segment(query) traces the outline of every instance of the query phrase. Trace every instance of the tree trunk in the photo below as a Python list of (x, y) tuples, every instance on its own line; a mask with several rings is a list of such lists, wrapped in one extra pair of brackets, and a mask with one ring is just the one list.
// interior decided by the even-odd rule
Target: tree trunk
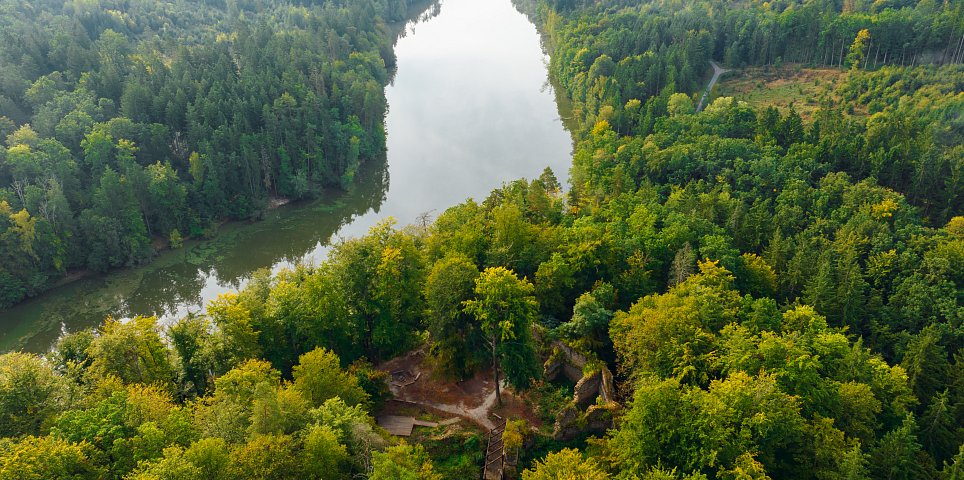
[(954, 63), (960, 62), (959, 55), (962, 49), (962, 46), (964, 46), (964, 35), (962, 35), (961, 40), (958, 45), (956, 52), (955, 50)]
[(953, 29), (949, 35), (942, 53), (940, 64), (943, 65), (947, 63), (947, 57), (951, 44), (953, 40), (954, 34)]
[(148, 217), (147, 213), (142, 211), (142, 219), (143, 219), (148, 236), (153, 236), (153, 229), (149, 220)]
[(502, 406), (503, 404), (501, 397), (500, 382), (499, 370), (499, 366), (496, 348), (496, 342), (494, 337), (492, 343), (492, 364), (495, 386), (496, 395), (499, 406)]

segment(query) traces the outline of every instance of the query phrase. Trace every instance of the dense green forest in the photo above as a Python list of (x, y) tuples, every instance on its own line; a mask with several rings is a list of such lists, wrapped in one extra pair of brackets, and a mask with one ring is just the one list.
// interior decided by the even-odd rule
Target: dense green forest
[(248, 218), (265, 209), (271, 197), (297, 199), (312, 196), (324, 187), (349, 187), (361, 162), (384, 155), (384, 88), (394, 64), (394, 30), (385, 24), (407, 18), (407, 0), (302, 2), (252, 1), (235, 2), (57, 1), (30, 2), (13, 0), (0, 2), (0, 188), (0, 309), (37, 293), (72, 269), (104, 270), (147, 262), (159, 241), (178, 245), (184, 238), (201, 236), (219, 220)]
[[(876, 70), (876, 75), (855, 76), (840, 92), (850, 107), (843, 109), (829, 101), (816, 123), (816, 138), (805, 138), (804, 126), (794, 124), (794, 131), (780, 132), (775, 112), (759, 112), (768, 126), (768, 132), (784, 150), (804, 139), (817, 151), (804, 154), (827, 166), (812, 173), (846, 172), (854, 182), (873, 177), (881, 185), (895, 189), (919, 207), (926, 222), (937, 227), (962, 210), (960, 167), (962, 133), (959, 67), (964, 60), (964, 4), (923, 2), (895, 5), (883, 1), (861, 7), (847, 0), (843, 6), (823, 1), (765, 3), (760, 6), (748, 1), (739, 9), (729, 3), (697, 1), (623, 2), (616, 0), (595, 3), (578, 11), (578, 18), (567, 18), (569, 10), (547, 11), (545, 23), (554, 47), (551, 70), (575, 103), (575, 115), (587, 132), (604, 119), (618, 135), (644, 140), (654, 130), (656, 122), (665, 115), (689, 109), (687, 102), (670, 104), (670, 96), (677, 92), (692, 93), (704, 87), (711, 58), (732, 67), (770, 65), (783, 61)], [(683, 185), (693, 172), (681, 171), (679, 178), (651, 177), (652, 182)], [(751, 137), (757, 132), (736, 132), (748, 118), (731, 123), (725, 137)], [(848, 117), (855, 107), (874, 115), (864, 122)], [(585, 173), (577, 158), (574, 188), (581, 188)], [(609, 184), (590, 181), (605, 196)], [(934, 63), (912, 68), (926, 58)], [(630, 171), (629, 176), (649, 173)]]
[[(0, 478), (306, 478), (439, 479), (477, 476), (482, 446), (466, 441), (467, 465), (432, 455), (423, 446), (391, 442), (375, 427), (371, 416), (388, 397), (383, 374), (371, 366), (424, 344), (443, 373), (461, 379), (496, 366), (514, 392), (544, 391), (540, 363), (557, 339), (616, 372), (619, 408), (608, 433), (564, 443), (534, 438), (522, 459), (523, 479), (964, 479), (964, 207), (962, 203), (964, 68), (961, 64), (964, 6), (961, 2), (804, 2), (745, 3), (602, 0), (522, 5), (543, 28), (551, 53), (551, 73), (574, 102), (577, 140), (568, 190), (550, 173), (498, 187), (487, 198), (454, 206), (426, 225), (398, 227), (388, 219), (363, 237), (340, 242), (321, 265), (255, 274), (244, 289), (211, 302), (206, 312), (163, 327), (152, 318), (107, 322), (98, 330), (68, 334), (44, 357), (10, 352), (0, 362)], [(835, 66), (850, 70), (811, 118), (722, 96), (697, 113), (693, 102), (707, 78), (710, 58), (735, 66), (796, 62)], [(11, 226), (5, 240), (18, 248), (32, 216), (17, 208), (15, 193), (6, 206)], [(48, 139), (28, 145), (19, 126), (12, 142), (33, 153)]]

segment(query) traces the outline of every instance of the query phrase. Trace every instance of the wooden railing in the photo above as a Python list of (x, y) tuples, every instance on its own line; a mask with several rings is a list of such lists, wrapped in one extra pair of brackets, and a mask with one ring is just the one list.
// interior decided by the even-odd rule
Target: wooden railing
[(490, 430), (487, 436), (487, 443), (482, 480), (502, 480), (505, 466), (505, 456), (503, 436), (506, 425), (506, 419), (500, 419), (500, 421), (494, 429)]

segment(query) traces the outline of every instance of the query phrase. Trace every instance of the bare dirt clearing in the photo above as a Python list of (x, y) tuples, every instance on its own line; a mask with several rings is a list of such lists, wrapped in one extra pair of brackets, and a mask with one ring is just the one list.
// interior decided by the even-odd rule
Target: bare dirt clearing
[(458, 381), (442, 378), (435, 370), (430, 360), (426, 357), (424, 349), (418, 349), (380, 364), (377, 368), (389, 374), (392, 378), (407, 379), (417, 378), (413, 383), (390, 381), (390, 388), (395, 398), (395, 402), (388, 402), (379, 415), (397, 414), (406, 410), (404, 406), (413, 407), (444, 417), (458, 417), (471, 422), (486, 430), (495, 428), (498, 418), (524, 418), (532, 425), (538, 427), (540, 422), (524, 399), (514, 393), (503, 388), (502, 394), (504, 405), (498, 406), (495, 391), (495, 385), (490, 372), (482, 372), (465, 381)]

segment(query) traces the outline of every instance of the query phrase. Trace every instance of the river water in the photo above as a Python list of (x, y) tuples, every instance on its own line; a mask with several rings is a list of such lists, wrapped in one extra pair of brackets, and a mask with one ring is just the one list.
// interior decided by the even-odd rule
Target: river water
[(414, 222), (423, 213), (436, 214), (470, 197), (480, 200), (504, 182), (524, 177), (535, 178), (548, 165), (564, 184), (570, 163), (571, 137), (563, 125), (555, 93), (547, 81), (546, 58), (536, 28), (506, 0), (443, 0), (438, 10), (406, 25), (396, 45), (397, 71), (386, 93), (390, 108), (387, 118), (387, 159), (367, 163), (356, 178), (358, 184), (347, 192), (329, 192), (318, 200), (271, 210), (261, 221), (232, 223), (222, 227), (214, 239), (188, 242), (183, 249), (162, 252), (150, 265), (77, 280), (0, 314), (0, 350), (46, 351), (63, 332), (98, 326), (107, 315), (125, 319), (137, 315), (155, 315), (168, 322), (200, 310), (217, 295), (240, 288), (253, 270), (264, 268), (280, 269), (299, 261), (322, 262), (331, 241), (362, 235), (377, 222), (391, 215), (402, 225)]

